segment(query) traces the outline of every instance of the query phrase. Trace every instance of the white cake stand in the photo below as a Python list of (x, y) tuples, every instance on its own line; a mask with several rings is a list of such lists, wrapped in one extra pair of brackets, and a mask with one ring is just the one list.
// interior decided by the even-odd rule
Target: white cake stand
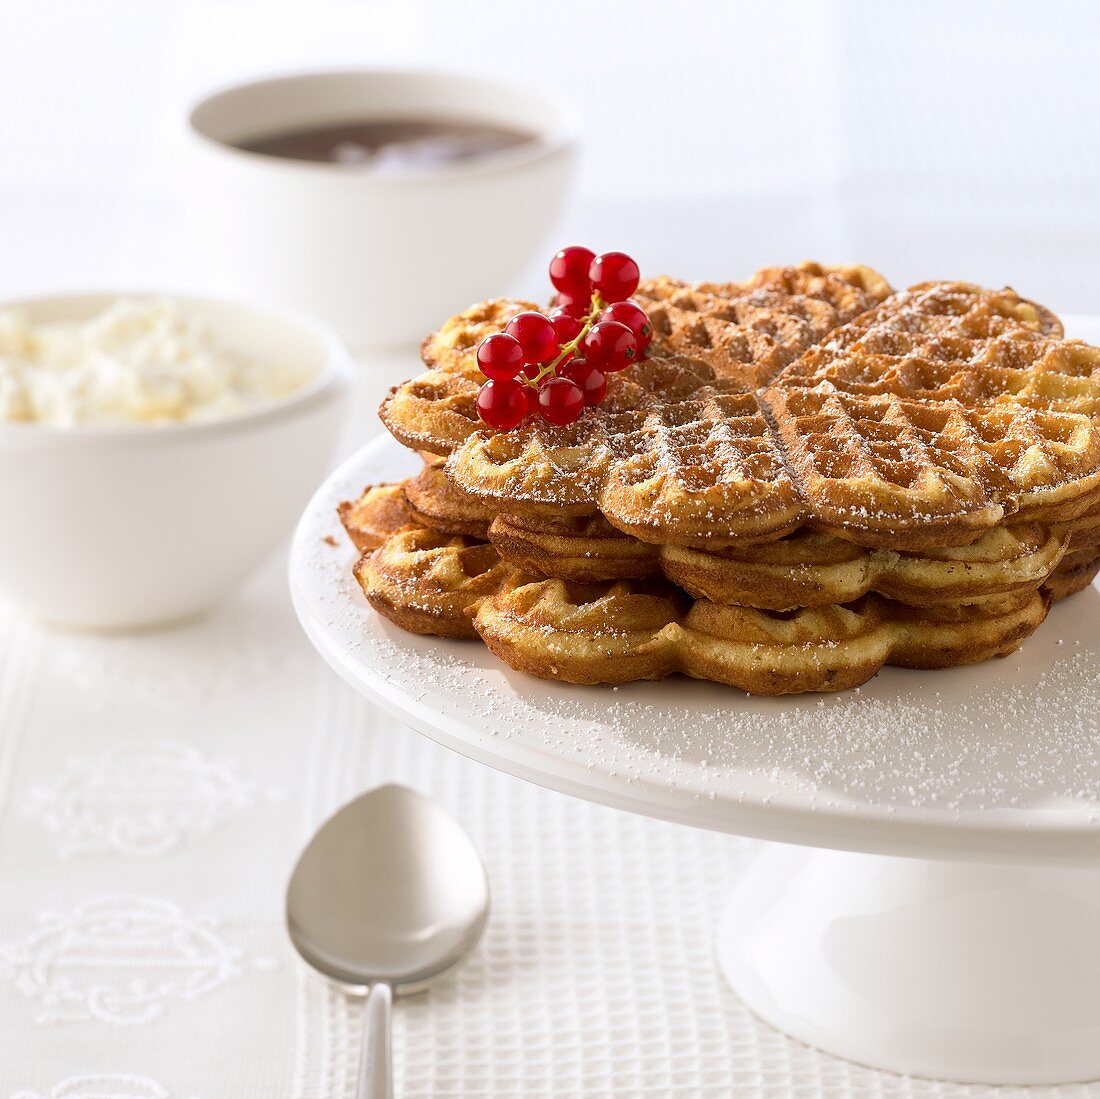
[(1069, 1082), (1100, 1077), (1100, 593), (1093, 587), (1059, 607), (1015, 656), (937, 673), (887, 669), (862, 689), (834, 695), (771, 699), (681, 678), (611, 690), (544, 682), (508, 669), (479, 644), (415, 637), (371, 612), (349, 572), (354, 556), (334, 515), (337, 502), (354, 496), (367, 484), (413, 473), (417, 459), (386, 438), (368, 446), (343, 465), (316, 494), (295, 535), (290, 568), (292, 594), (304, 629), (323, 656), (353, 686), (427, 736), (484, 764), (574, 796), (684, 824), (770, 840), (728, 904), (718, 945), (720, 966), (740, 997), (765, 1020), (814, 1046), (880, 1068), (953, 1080), (1005, 1083)]

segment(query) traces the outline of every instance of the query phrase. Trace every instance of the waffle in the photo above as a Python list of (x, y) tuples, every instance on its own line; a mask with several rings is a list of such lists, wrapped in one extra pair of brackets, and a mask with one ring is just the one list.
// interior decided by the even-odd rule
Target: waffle
[(475, 630), (492, 652), (512, 667), (539, 677), (583, 684), (619, 684), (678, 673), (768, 695), (841, 690), (861, 685), (886, 665), (930, 669), (968, 664), (1010, 653), (1042, 623), (1049, 605), (1038, 593), (974, 608), (956, 608), (958, 616), (908, 608), (871, 594), (850, 604), (799, 610), (788, 615), (718, 605), (705, 600), (686, 602), (666, 585), (655, 590), (625, 582), (608, 585), (570, 585), (557, 579), (505, 588), (476, 606)]
[(494, 509), (458, 490), (446, 478), (441, 461), (437, 458), (427, 461), (421, 473), (404, 481), (400, 486), (400, 498), (407, 517), (404, 521), (410, 520), (444, 533), (465, 535), (488, 541), (488, 533), (495, 514)]
[[(667, 277), (644, 281), (634, 296), (647, 311), (655, 330), (648, 365), (639, 364), (627, 374), (611, 377), (603, 407), (627, 411), (650, 393), (665, 389), (685, 396), (712, 381), (747, 392), (764, 382), (837, 327), (885, 299), (892, 289), (877, 273), (866, 267), (824, 267), (806, 262), (796, 267), (763, 269), (745, 283), (688, 283)], [(535, 302), (496, 298), (478, 304), (452, 318), (424, 341), (421, 351), (427, 372), (391, 390), (379, 412), (392, 434), (410, 448), (445, 456), (461, 445), (481, 424), (476, 411), (477, 392), (484, 379), (475, 361), (476, 347), (488, 335), (501, 330), (517, 312), (540, 308)]]
[(1077, 593), (1088, 587), (1100, 572), (1100, 545), (1094, 544), (1069, 552), (1056, 571), (1048, 578), (1043, 587), (1052, 601), (1059, 601)]
[(384, 484), (367, 487), (358, 499), (341, 503), (337, 510), (342, 525), (355, 546), (363, 553), (378, 547), (389, 534), (409, 521), (401, 486)]
[(862, 266), (830, 267), (805, 262), (797, 267), (764, 267), (745, 283), (689, 283), (665, 276), (643, 283), (635, 296), (649, 316), (658, 350), (652, 354), (676, 356), (693, 378), (738, 390), (751, 390), (767, 384), (781, 370), (847, 320), (853, 319), (892, 294), (892, 288), (877, 272)]
[(470, 614), (487, 598), (518, 586), (529, 577), (501, 560), (492, 545), (459, 536), (449, 536), (411, 524), (400, 527), (381, 541), (377, 548), (361, 557), (353, 571), (372, 607), (406, 631), (446, 638), (474, 638), (478, 636)]
[[(678, 672), (764, 694), (841, 690), (867, 681), (886, 663), (918, 668), (955, 666), (1009, 653), (1043, 621), (1049, 598), (1035, 591), (958, 606), (916, 609), (870, 594), (851, 603), (780, 613), (720, 605), (690, 598), (666, 581), (618, 582), (581, 585), (543, 578), (505, 563), (490, 544), (408, 523), (381, 537), (380, 531), (395, 518), (393, 503), (402, 493), (399, 485), (365, 494), (360, 507), (344, 509), (344, 521), (359, 521), (380, 544), (357, 562), (354, 573), (371, 605), (404, 629), (446, 637), (478, 637), (508, 665), (540, 677), (576, 683), (620, 683), (659, 678)], [(355, 533), (357, 545), (367, 537)]]
[(1100, 543), (1100, 512), (1051, 530), (1032, 524), (995, 527), (969, 546), (932, 549), (916, 554), (870, 549), (804, 528), (782, 540), (733, 548), (707, 550), (642, 542), (612, 527), (603, 517), (553, 518), (495, 515), (490, 507), (454, 489), (436, 463), (404, 483), (401, 489), (409, 519), (438, 531), (491, 541), (505, 560), (529, 571), (577, 583), (664, 576), (693, 596), (724, 604), (778, 610), (848, 602), (872, 591), (916, 607), (965, 601), (1039, 588), (1055, 570), (1069, 548)]
[(638, 290), (656, 329), (649, 359), (612, 378), (607, 399), (567, 429), (533, 422), (500, 435), (480, 428), (474, 404), (479, 377), (473, 355), (477, 342), (527, 303), (490, 302), (452, 320), (424, 345), (429, 372), (391, 392), (381, 411), (388, 428), (407, 445), (449, 456), (448, 477), (467, 494), (511, 515), (557, 517), (603, 515), (617, 529), (656, 544), (717, 548), (782, 538), (803, 526), (873, 548), (908, 551), (972, 543), (1007, 517), (1050, 526), (1094, 508), (1100, 496), (1100, 352), (1064, 338), (1054, 314), (1008, 291), (991, 292), (965, 283), (925, 283), (895, 296), (867, 269), (829, 270), (808, 264), (796, 269), (769, 269), (744, 284), (686, 286), (655, 279)]

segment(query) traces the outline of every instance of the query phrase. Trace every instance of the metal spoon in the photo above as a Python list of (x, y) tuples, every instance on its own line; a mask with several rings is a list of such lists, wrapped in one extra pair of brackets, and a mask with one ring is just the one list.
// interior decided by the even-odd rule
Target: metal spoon
[(456, 965), (476, 944), (484, 930), (489, 908), (489, 886), (484, 866), (467, 833), (441, 806), (405, 787), (387, 784), (363, 795), (342, 808), (322, 826), (298, 859), (287, 890), (286, 915), (290, 940), (304, 960), (323, 975), (353, 991), (366, 992), (358, 1099), (390, 1099), (392, 1093), (390, 1018), (392, 994), (418, 991)]

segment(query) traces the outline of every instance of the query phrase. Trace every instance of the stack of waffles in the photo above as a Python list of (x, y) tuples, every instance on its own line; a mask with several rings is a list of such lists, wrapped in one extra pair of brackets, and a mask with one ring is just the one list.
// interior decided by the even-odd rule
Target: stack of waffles
[(354, 572), (372, 607), (408, 630), (445, 637), (479, 637), (510, 666), (547, 679), (616, 684), (680, 673), (764, 694), (836, 690), (864, 683), (885, 664), (922, 668), (953, 666), (1011, 652), (1042, 623), (1052, 602), (1087, 587), (1100, 565), (1100, 350), (1065, 338), (1057, 316), (1012, 292), (953, 282), (924, 283), (897, 293), (870, 268), (806, 265), (762, 270), (743, 283), (687, 284), (667, 277), (645, 281), (636, 294), (656, 333), (644, 360), (611, 377), (606, 400), (566, 428), (530, 419), (512, 432), (494, 432), (478, 420), (476, 346), (531, 303), (494, 299), (452, 318), (423, 343), (425, 372), (391, 391), (380, 412), (392, 435), (425, 458), (420, 474), (400, 484), (373, 486), (341, 507), (342, 522), (361, 553)]

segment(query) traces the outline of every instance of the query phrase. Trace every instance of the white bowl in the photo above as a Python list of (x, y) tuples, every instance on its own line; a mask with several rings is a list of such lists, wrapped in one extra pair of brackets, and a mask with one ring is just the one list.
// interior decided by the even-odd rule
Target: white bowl
[[(0, 541), (0, 592), (40, 619), (72, 627), (107, 629), (139, 628), (191, 617), (212, 608), (249, 576), (281, 542), (330, 464), (355, 370), (348, 352), (334, 335), (304, 320), (252, 306), (170, 294), (229, 348), (310, 374), (304, 386), (238, 415), (205, 422), (68, 427), (0, 421), (0, 508), (4, 533)], [(119, 295), (95, 294), (16, 302), (31, 322), (88, 319), (105, 309)]]
[[(576, 147), (573, 127), (560, 107), (529, 91), (475, 77), (429, 72), (363, 70), (308, 73), (241, 84), (203, 99), (190, 112), (187, 169), (182, 177), (196, 239), (205, 242), (214, 276), (230, 290), (286, 304), (327, 320), (353, 345), (395, 345), (420, 339), (443, 318), (508, 286), (542, 245), (559, 212)], [(291, 160), (244, 151), (232, 143), (278, 131), (310, 125), (412, 116), (476, 120), (521, 128), (536, 135), (532, 141), (466, 161), (431, 168), (375, 172), (338, 165)]]

